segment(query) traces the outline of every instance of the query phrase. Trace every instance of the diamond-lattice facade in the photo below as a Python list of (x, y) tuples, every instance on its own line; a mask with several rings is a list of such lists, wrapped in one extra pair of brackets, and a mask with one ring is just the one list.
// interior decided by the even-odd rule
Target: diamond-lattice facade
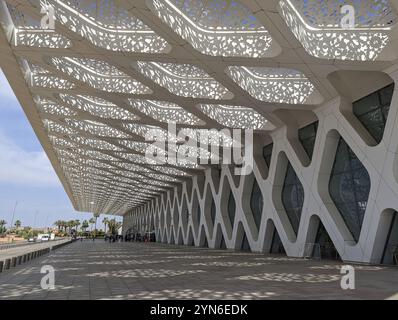
[[(37, 0), (0, 0), (1, 38), (0, 63), (76, 210), (123, 215), (125, 230), (154, 231), (159, 241), (268, 252), (273, 250), (293, 256), (305, 256), (308, 245), (316, 241), (312, 236), (330, 240), (342, 259), (365, 262), (392, 261), (386, 254), (391, 245), (391, 235), (386, 235), (393, 212), (398, 211), (398, 193), (397, 162), (398, 138), (396, 86), (392, 84), (398, 76), (397, 33), (398, 6), (395, 1), (316, 1), (282, 0), (278, 1), (164, 0), (47, 0), (46, 4), (54, 8), (54, 29), (43, 27), (42, 1)], [(240, 177), (235, 174), (241, 166), (219, 164), (225, 158), (222, 152), (234, 144), (233, 129), (254, 130), (253, 172)], [(347, 29), (340, 23), (346, 18), (341, 6), (352, 4), (354, 11), (354, 27)], [(353, 160), (341, 171), (341, 158)], [(167, 138), (168, 144), (153, 145), (158, 138)], [(201, 148), (193, 148), (187, 141), (192, 141)], [(176, 153), (186, 157), (176, 159)], [(151, 225), (154, 230), (142, 230)], [(148, 161), (149, 154), (156, 157)]]

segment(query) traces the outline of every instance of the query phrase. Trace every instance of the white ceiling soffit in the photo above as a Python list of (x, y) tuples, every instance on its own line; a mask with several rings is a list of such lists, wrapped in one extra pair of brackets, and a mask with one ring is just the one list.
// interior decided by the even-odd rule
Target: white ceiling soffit
[[(264, 135), (285, 124), (276, 111), (283, 109), (306, 113), (338, 95), (327, 78), (328, 74), (353, 64), (356, 70), (367, 70), (369, 61), (373, 61), (372, 70), (383, 70), (394, 64), (397, 57), (397, 9), (388, 1), (355, 1), (355, 29), (341, 29), (340, 1), (326, 1), (273, 0), (269, 1), (179, 0), (86, 0), (46, 0), (55, 10), (55, 30), (43, 30), (40, 23), (42, 16), (40, 0), (0, 0), (0, 13), (2, 25), (0, 63), (77, 211), (123, 214), (128, 210), (145, 202), (195, 174), (199, 174), (208, 166), (189, 161), (169, 161), (164, 165), (146, 161), (145, 152), (149, 150), (167, 157), (167, 152), (144, 139), (152, 129), (157, 136), (166, 136), (168, 123), (175, 123), (179, 134), (170, 138), (177, 144), (169, 146), (169, 150), (180, 151), (201, 160), (218, 158), (206, 146), (231, 145), (232, 140), (223, 132), (206, 136), (202, 134), (205, 129), (252, 129)], [(199, 141), (204, 147), (195, 151), (180, 143), (180, 133)]]

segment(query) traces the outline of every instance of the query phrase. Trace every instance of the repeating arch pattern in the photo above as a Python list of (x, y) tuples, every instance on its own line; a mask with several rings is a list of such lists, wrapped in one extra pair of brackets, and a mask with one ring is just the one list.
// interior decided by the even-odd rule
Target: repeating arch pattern
[[(40, 29), (40, 0), (5, 0), (0, 2), (0, 21), (4, 33), (0, 38), (1, 68), (8, 79), (58, 174), (76, 210), (124, 215), (127, 226), (132, 223), (141, 230), (154, 227), (160, 241), (215, 247), (224, 246), (230, 249), (270, 250), (272, 237), (290, 256), (302, 256), (306, 242), (313, 241), (314, 229), (318, 217), (343, 259), (380, 262), (380, 230), (385, 229), (392, 210), (396, 210), (398, 171), (396, 97), (386, 120), (387, 105), (381, 104), (377, 111), (353, 114), (351, 102), (338, 97), (357, 99), (392, 82), (386, 74), (396, 78), (397, 62), (396, 1), (382, 0), (379, 6), (371, 6), (375, 1), (355, 1), (359, 30), (340, 30), (338, 8), (337, 1), (179, 0), (157, 1), (159, 6), (174, 3), (180, 11), (163, 19), (150, 0), (64, 0), (48, 0), (58, 9), (62, 2), (80, 14), (57, 11), (58, 19), (46, 38)], [(144, 153), (153, 137), (145, 141), (146, 135), (153, 130), (159, 136), (167, 134), (167, 123), (175, 119), (178, 136), (171, 136), (172, 142), (181, 142), (183, 134), (208, 146), (231, 146), (232, 140), (224, 131), (201, 135), (211, 128), (254, 128), (256, 159), (252, 176), (233, 177), (234, 168), (215, 169), (213, 165), (199, 166), (193, 151), (182, 148), (194, 160), (181, 163), (170, 161), (165, 165), (145, 161)], [(350, 227), (337, 208), (328, 184), (340, 137), (344, 140), (369, 174), (370, 186), (368, 200), (356, 241), (352, 241)], [(293, 227), (281, 197), (288, 163), (304, 189), (300, 220)], [(254, 216), (250, 200), (254, 179), (264, 197), (261, 213)], [(227, 211), (229, 192), (235, 201), (234, 223), (229, 226)], [(145, 100), (166, 102), (162, 107), (150, 105), (131, 106), (130, 101)], [(319, 120), (318, 130), (297, 135), (297, 131), (315, 120)], [(181, 11), (195, 24), (191, 29), (177, 21)], [(375, 132), (367, 122), (381, 115)], [(216, 36), (203, 38), (198, 29), (210, 30)], [(199, 158), (213, 159), (214, 155), (209, 152)], [(213, 214), (209, 213), (210, 199), (214, 199)], [(254, 31), (256, 38), (239, 36)], [(24, 33), (30, 36), (28, 40), (19, 40)], [(165, 154), (164, 148), (156, 148), (156, 153)], [(203, 5), (210, 5), (211, 11), (208, 15)], [(130, 213), (138, 214), (131, 221)], [(180, 144), (170, 149), (174, 153)], [(236, 5), (239, 10), (229, 10)], [(352, 62), (342, 60), (365, 60)]]
[[(360, 134), (360, 128), (352, 125), (342, 110), (347, 102), (341, 99), (336, 99), (328, 103), (317, 112), (318, 127), (311, 165), (306, 166), (306, 153), (297, 153), (296, 149), (303, 148), (299, 140), (293, 141), (288, 138), (286, 127), (272, 133), (273, 141), (268, 177), (260, 172), (262, 167), (257, 165), (263, 158), (256, 159), (253, 174), (265, 198), (262, 215), (257, 236), (255, 221), (249, 218), (242, 204), (247, 197), (247, 184), (251, 176), (242, 176), (237, 186), (229, 166), (223, 167), (218, 181), (218, 174), (212, 173), (213, 168), (206, 170), (204, 178), (204, 194), (200, 185), (200, 176), (196, 176), (189, 182), (192, 186), (189, 192), (184, 182), (181, 192), (165, 193), (160, 197), (126, 214), (123, 221), (126, 227), (134, 225), (143, 216), (161, 217), (160, 221), (166, 221), (165, 213), (174, 209), (178, 199), (187, 199), (188, 211), (195, 213), (189, 218), (187, 229), (180, 225), (168, 225), (164, 223), (156, 231), (158, 241), (172, 243), (181, 233), (185, 246), (193, 242), (198, 246), (203, 246), (205, 238), (210, 248), (219, 248), (221, 242), (220, 230), (227, 249), (241, 250), (248, 249), (258, 252), (278, 252), (285, 251), (288, 256), (303, 257), (306, 243), (311, 242), (308, 234), (317, 234), (317, 230), (312, 230), (311, 216), (318, 217), (337, 250), (343, 260), (378, 263), (383, 259), (385, 238), (381, 244), (377, 236), (385, 210), (390, 209), (397, 211), (398, 179), (391, 174), (396, 161), (396, 154), (380, 151), (387, 145), (398, 145), (398, 141), (389, 134), (398, 134), (397, 122), (398, 108), (398, 92), (395, 90), (382, 144), (369, 148)], [(362, 229), (357, 244), (353, 243), (346, 224), (330, 197), (327, 187), (329, 180), (340, 136), (344, 139), (369, 173), (371, 184), (368, 204), (363, 220)], [(287, 166), (276, 159), (282, 154), (284, 155), (302, 183), (305, 196), (297, 236), (291, 236), (293, 231), (290, 223), (281, 212), (280, 203), (276, 198), (281, 198), (282, 186), (277, 181), (284, 181)], [(210, 205), (211, 199), (215, 201), (217, 210), (213, 228), (205, 217), (203, 209)], [(219, 208), (232, 207), (229, 194), (233, 194), (236, 209), (233, 215)], [(195, 216), (197, 201), (200, 208), (200, 221)], [(233, 217), (232, 232), (228, 232), (228, 220)], [(380, 163), (385, 163), (381, 171)], [(211, 197), (205, 195), (211, 191)], [(226, 220), (222, 215), (229, 215)]]

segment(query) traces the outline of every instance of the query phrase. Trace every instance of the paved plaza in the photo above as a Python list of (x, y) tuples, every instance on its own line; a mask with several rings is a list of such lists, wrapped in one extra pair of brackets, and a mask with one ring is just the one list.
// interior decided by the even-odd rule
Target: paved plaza
[[(0, 275), (0, 299), (228, 299), (388, 299), (398, 294), (398, 268), (371, 266), (356, 266), (356, 290), (342, 290), (340, 286), (341, 277), (340, 272), (341, 264), (330, 261), (312, 261), (276, 256), (181, 246), (168, 246), (160, 244), (128, 243), (110, 243), (98, 240), (94, 242), (90, 241), (75, 242), (27, 264), (19, 266)], [(55, 269), (55, 288), (51, 290), (42, 290), (40, 283), (43, 276), (40, 272), (43, 265), (52, 265)]]

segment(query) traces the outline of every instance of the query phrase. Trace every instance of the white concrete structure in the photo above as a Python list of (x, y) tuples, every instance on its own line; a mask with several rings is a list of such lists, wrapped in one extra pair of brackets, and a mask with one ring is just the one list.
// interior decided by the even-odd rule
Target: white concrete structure
[[(43, 30), (40, 22), (43, 18), (39, 0), (1, 0), (0, 64), (77, 210), (124, 215), (123, 231), (143, 232), (156, 230), (157, 240), (170, 243), (269, 252), (279, 240), (288, 256), (312, 256), (318, 247), (322, 257), (325, 248), (318, 238), (328, 236), (342, 260), (377, 263), (393, 260), (398, 242), (396, 231), (398, 204), (398, 89), (391, 85), (398, 77), (398, 50), (397, 3), (389, 0), (355, 2), (354, 28), (343, 28), (340, 23), (345, 17), (339, 1), (253, 0), (236, 1), (156, 0), (100, 0), (94, 1), (46, 0), (55, 10), (55, 30)], [(151, 142), (143, 139), (151, 128), (164, 135), (171, 121), (190, 138), (205, 129), (253, 129), (255, 133), (253, 175), (236, 176), (232, 166), (200, 165), (189, 161), (175, 165), (170, 161), (162, 166), (147, 162), (144, 155)], [(361, 99), (381, 89), (376, 102), (368, 103)], [(310, 137), (300, 136), (309, 125)], [(214, 157), (207, 151), (206, 158)]]

